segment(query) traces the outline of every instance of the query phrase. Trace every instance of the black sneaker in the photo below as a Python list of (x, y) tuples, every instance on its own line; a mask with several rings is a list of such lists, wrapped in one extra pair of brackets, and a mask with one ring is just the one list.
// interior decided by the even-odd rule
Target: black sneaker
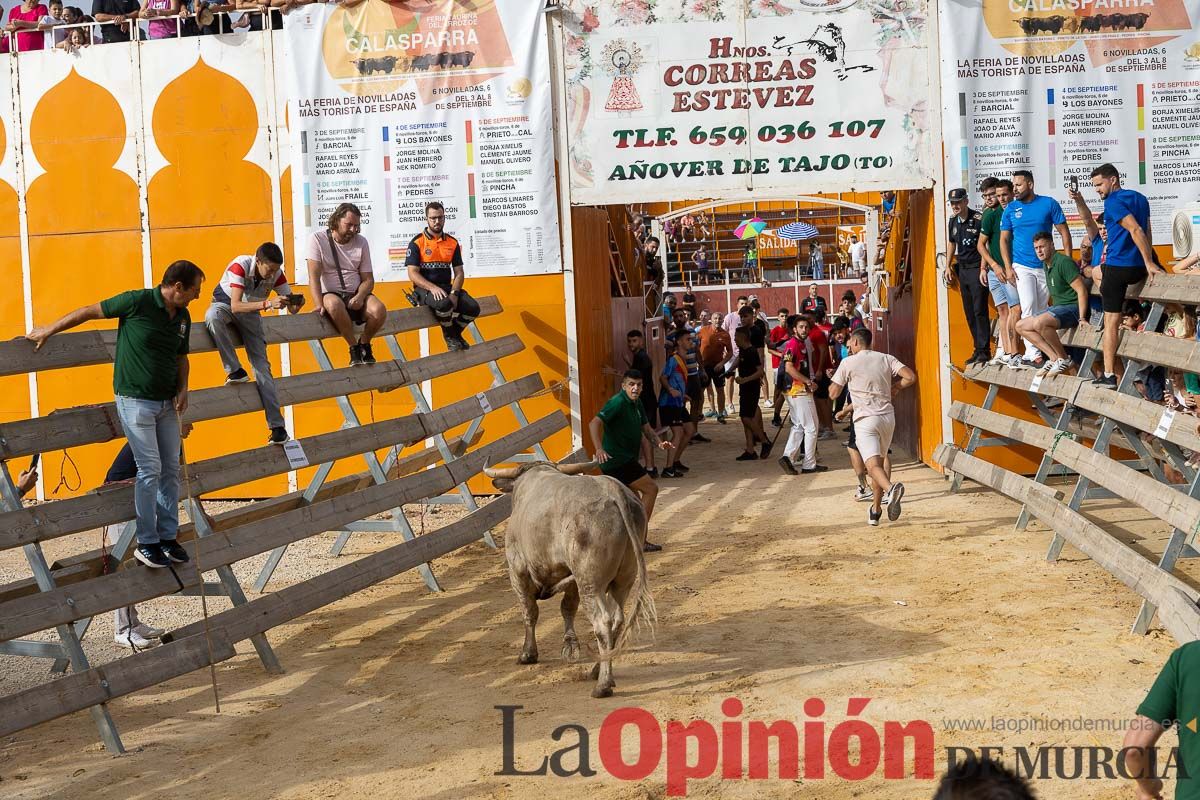
[(350, 366), (362, 365), (364, 363), (362, 353), (361, 345), (357, 344), (349, 346), (349, 362)]
[(779, 457), (778, 462), (785, 472), (790, 475), (798, 475), (799, 473), (793, 463), (786, 455)]
[(690, 441), (697, 443), (710, 443), (712, 440), (706, 437), (699, 433), (695, 433)]
[(1096, 378), (1091, 381), (1091, 385), (1103, 389), (1117, 389), (1117, 380), (1115, 375), (1109, 376), (1103, 376)]
[(366, 365), (375, 364), (376, 360), (373, 355), (371, 343), (359, 343), (361, 362)]
[(878, 526), (880, 520), (882, 515), (882, 509), (877, 511), (873, 508), (869, 508), (868, 513), (868, 522), (870, 526)]
[(134, 553), (135, 558), (143, 564), (151, 568), (166, 568), (170, 566), (171, 561), (163, 552), (159, 543), (153, 544), (139, 544)]
[(717, 418), (718, 423), (723, 425), (727, 423), (727, 419), (726, 415), (718, 413)]
[(159, 545), (162, 554), (172, 562), (177, 563), (185, 563), (189, 561), (189, 556), (186, 550), (173, 539), (171, 540), (162, 540)]
[(817, 473), (828, 471), (829, 467), (822, 465), (818, 465), (810, 469), (806, 468), (801, 470), (802, 474), (806, 474)]
[(681, 475), (690, 471), (690, 468), (680, 462), (676, 462), (674, 466), (674, 470)]
[(772, 426), (777, 427), (782, 427), (782, 421), (780, 417), (777, 416), (772, 418), (771, 422)]
[(454, 352), (465, 351), (469, 349), (469, 345), (462, 337), (447, 337), (446, 342), (448, 350)]
[(643, 553), (658, 552), (662, 550), (662, 546), (657, 544), (646, 541), (643, 545)]
[(677, 478), (682, 477), (682, 473), (677, 472), (674, 468), (668, 467), (662, 470), (660, 474), (660, 478)]
[(267, 444), (284, 444), (290, 439), (285, 427), (271, 427)]
[(244, 383), (249, 381), (248, 373), (243, 369), (240, 368), (226, 376), (225, 385)]
[(768, 458), (772, 449), (772, 445), (768, 442), (765, 442), (761, 445), (759, 458), (764, 460)]
[(653, 479), (658, 478), (659, 474), (657, 468), (652, 468), (648, 470), (647, 469), (646, 474)]
[(758, 460), (758, 456), (753, 452), (744, 452), (735, 458), (736, 461), (745, 461)]

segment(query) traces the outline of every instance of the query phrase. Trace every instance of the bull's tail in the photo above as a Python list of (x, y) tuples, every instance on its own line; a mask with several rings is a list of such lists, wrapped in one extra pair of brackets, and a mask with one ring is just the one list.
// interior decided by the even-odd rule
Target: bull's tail
[(643, 546), (646, 536), (646, 521), (644, 513), (638, 517), (631, 514), (627, 503), (621, 502), (620, 509), (625, 529), (635, 554), (637, 565), (634, 588), (631, 593), (635, 600), (634, 605), (626, 619), (614, 648), (612, 656), (618, 655), (624, 648), (632, 632), (640, 632), (644, 626), (653, 635), (657, 619), (656, 607), (650, 590)]

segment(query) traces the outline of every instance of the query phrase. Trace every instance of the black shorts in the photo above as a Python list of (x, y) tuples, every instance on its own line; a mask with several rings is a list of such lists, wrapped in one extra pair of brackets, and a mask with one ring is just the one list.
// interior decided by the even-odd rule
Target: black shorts
[(648, 475), (646, 471), (637, 461), (629, 461), (616, 466), (611, 466), (611, 462), (602, 466), (601, 470), (603, 474), (615, 478), (627, 486)]
[(1103, 268), (1100, 291), (1103, 311), (1107, 313), (1120, 313), (1123, 309), (1128, 287), (1138, 284), (1147, 278), (1148, 273), (1145, 267), (1115, 267), (1110, 265)]
[(716, 388), (720, 389), (724, 388), (726, 379), (724, 373), (716, 371), (718, 368), (705, 365), (704, 369), (705, 373)]
[(761, 396), (761, 383), (757, 381), (749, 383), (741, 384), (739, 388), (739, 417), (745, 419), (751, 419), (755, 417)]
[(825, 400), (829, 400), (829, 391), (831, 384), (831, 378), (823, 376), (816, 379), (816, 387), (813, 393), (814, 400), (818, 399)]
[(658, 410), (660, 424), (669, 427), (679, 427), (683, 425), (685, 418), (685, 408), (674, 406), (660, 406)]
[(849, 449), (858, 450), (856, 442), (855, 428), (852, 420), (849, 429), (849, 434), (850, 434), (845, 446)]
[(646, 416), (647, 421), (652, 429), (656, 429), (658, 425), (658, 408), (657, 403), (653, 397), (643, 394), (642, 399), (643, 410)]
[(689, 408), (690, 421), (697, 422), (701, 419), (703, 413), (704, 391), (704, 386), (699, 374), (694, 376), (689, 376), (687, 382), (687, 397)]
[(333, 295), (339, 298), (345, 307), (351, 321), (356, 325), (364, 325), (366, 322), (365, 314), (366, 302), (364, 302), (362, 307), (356, 310), (349, 307), (348, 302), (354, 295), (354, 293), (348, 292), (324, 292), (322, 297)]

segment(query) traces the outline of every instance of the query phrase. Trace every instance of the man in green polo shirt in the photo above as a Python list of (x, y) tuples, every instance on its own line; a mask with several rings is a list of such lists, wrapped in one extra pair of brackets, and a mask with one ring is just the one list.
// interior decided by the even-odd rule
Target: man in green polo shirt
[[(624, 373), (621, 391), (611, 398), (590, 422), (589, 431), (596, 448), (596, 459), (603, 473), (618, 480), (637, 494), (645, 509), (648, 522), (652, 514), (658, 491), (657, 485), (638, 461), (643, 437), (662, 449), (671, 448), (671, 442), (660, 440), (648, 422), (640, 400), (643, 389), (643, 378), (637, 370), (629, 370)], [(647, 541), (642, 545), (645, 552), (661, 551), (661, 546)]]
[(1086, 319), (1088, 310), (1088, 294), (1077, 264), (1069, 256), (1056, 251), (1052, 234), (1043, 230), (1033, 236), (1034, 249), (1045, 270), (1050, 307), (1040, 314), (1022, 319), (1017, 324), (1017, 331), (1048, 357), (1039, 371), (1053, 375), (1061, 373), (1074, 366), (1058, 336), (1059, 330), (1076, 327), (1081, 319)]
[(1139, 800), (1161, 798), (1162, 780), (1158, 778), (1168, 761), (1165, 757), (1154, 759), (1148, 757), (1163, 733), (1173, 726), (1178, 735), (1178, 759), (1171, 759), (1176, 779), (1175, 800), (1200, 800), (1200, 736), (1197, 732), (1200, 714), (1200, 642), (1190, 642), (1174, 650), (1144, 700), (1139, 706), (1124, 739), (1121, 752), (1124, 757), (1124, 770), (1119, 774), (1136, 779), (1135, 797)]
[(189, 345), (191, 319), (186, 306), (198, 297), (204, 274), (194, 263), (180, 260), (169, 265), (158, 288), (124, 292), (99, 303), (76, 309), (49, 326), (35, 328), (25, 337), (35, 342), (35, 351), (51, 336), (92, 320), (111, 318), (119, 319), (113, 383), (117, 411), (138, 467), (134, 490), (137, 547), (134, 556), (148, 567), (163, 568), (188, 561), (187, 551), (177, 543), (179, 482), (180, 420), (188, 405)]

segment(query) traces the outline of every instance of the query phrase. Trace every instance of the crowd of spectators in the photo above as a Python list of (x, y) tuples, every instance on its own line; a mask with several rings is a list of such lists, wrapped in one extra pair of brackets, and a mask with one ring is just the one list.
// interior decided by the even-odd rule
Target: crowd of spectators
[(133, 38), (153, 40), (224, 33), (239, 29), (258, 31), (266, 26), (273, 30), (283, 29), (282, 15), (293, 8), (317, 2), (332, 2), (349, 7), (361, 4), (362, 0), (189, 0), (93, 0), (89, 15), (77, 6), (65, 6), (61, 0), (51, 0), (47, 3), (36, 0), (25, 0), (9, 11), (4, 30), (8, 34), (0, 40), (0, 52), (20, 52), (49, 49), (73, 52), (94, 44), (128, 42)]

